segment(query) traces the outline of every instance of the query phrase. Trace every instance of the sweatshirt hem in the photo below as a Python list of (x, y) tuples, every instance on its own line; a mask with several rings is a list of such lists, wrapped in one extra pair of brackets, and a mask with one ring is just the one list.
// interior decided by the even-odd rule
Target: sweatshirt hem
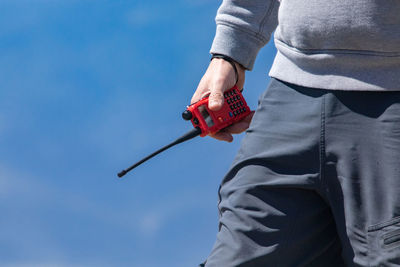
[(400, 52), (398, 56), (391, 52), (385, 53), (365, 51), (339, 50), (302, 50), (290, 47), (278, 40), (274, 40), (278, 51), (270, 72), (270, 76), (294, 84), (314, 88), (337, 90), (360, 91), (400, 91)]
[(361, 50), (339, 49), (312, 49), (298, 48), (291, 46), (288, 44), (277, 39), (273, 40), (277, 46), (280, 45), (278, 46), (284, 47), (298, 53), (309, 55), (318, 54), (349, 54), (356, 55), (369, 56), (390, 57), (400, 57), (400, 52), (395, 52), (377, 51)]

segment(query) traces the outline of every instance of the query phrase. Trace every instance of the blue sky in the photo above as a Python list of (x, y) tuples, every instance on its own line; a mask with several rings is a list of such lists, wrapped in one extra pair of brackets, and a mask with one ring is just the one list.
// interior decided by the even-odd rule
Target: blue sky
[[(85, 0), (1, 0), (0, 5), (0, 209), (0, 265), (5, 266), (168, 266), (180, 267), (195, 266), (207, 256), (213, 244), (217, 230), (217, 189), (240, 144), (241, 134), (230, 144), (216, 141), (210, 138), (198, 138), (173, 148), (139, 167), (123, 179), (117, 179), (116, 174), (142, 157), (173, 140), (192, 127), (180, 118), (209, 62), (209, 48), (215, 32), (214, 17), (220, 1), (203, 0), (151, 1)], [(244, 96), (254, 110), (258, 98), (268, 83), (268, 73), (275, 51), (271, 43), (259, 54), (254, 71), (248, 73)]]

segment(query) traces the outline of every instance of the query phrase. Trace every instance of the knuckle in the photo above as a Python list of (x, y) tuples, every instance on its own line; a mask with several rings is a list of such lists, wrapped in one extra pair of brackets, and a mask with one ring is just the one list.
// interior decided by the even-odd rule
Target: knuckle
[(223, 94), (222, 92), (218, 91), (217, 92), (213, 92), (213, 94), (211, 96), (214, 98), (222, 98)]

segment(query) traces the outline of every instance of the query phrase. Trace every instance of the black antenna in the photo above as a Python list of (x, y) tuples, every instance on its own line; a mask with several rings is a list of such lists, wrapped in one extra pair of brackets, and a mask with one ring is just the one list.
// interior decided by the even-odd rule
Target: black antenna
[(171, 147), (183, 142), (191, 139), (201, 134), (201, 130), (198, 126), (177, 139), (173, 142), (165, 146), (151, 154), (134, 164), (130, 167), (118, 173), (118, 177), (120, 177), (120, 178), (130, 171), (143, 163), (151, 158), (164, 151)]

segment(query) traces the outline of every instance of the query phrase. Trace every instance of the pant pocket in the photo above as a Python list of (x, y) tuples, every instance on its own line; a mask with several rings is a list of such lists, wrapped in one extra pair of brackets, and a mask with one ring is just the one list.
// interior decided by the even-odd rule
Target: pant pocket
[(368, 229), (368, 247), (369, 251), (368, 256), (369, 256), (370, 266), (400, 266), (400, 215), (388, 221), (370, 226)]

